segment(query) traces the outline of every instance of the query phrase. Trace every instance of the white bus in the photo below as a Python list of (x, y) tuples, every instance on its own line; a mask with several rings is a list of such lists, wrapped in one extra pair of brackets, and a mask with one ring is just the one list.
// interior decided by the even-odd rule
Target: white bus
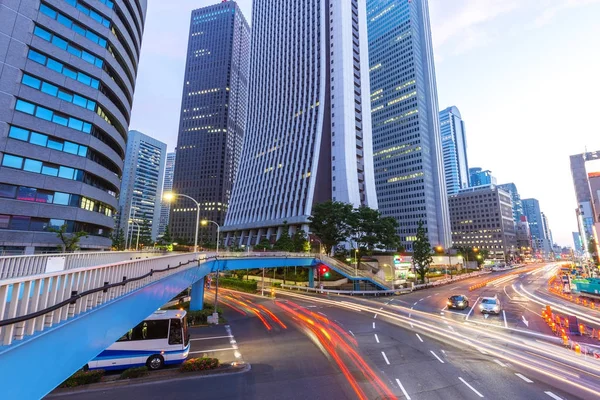
[(116, 342), (87, 364), (88, 369), (118, 370), (147, 365), (149, 370), (157, 370), (166, 365), (180, 364), (187, 358), (190, 348), (190, 344), (187, 323), (186, 311), (172, 310), (158, 310), (124, 335)]

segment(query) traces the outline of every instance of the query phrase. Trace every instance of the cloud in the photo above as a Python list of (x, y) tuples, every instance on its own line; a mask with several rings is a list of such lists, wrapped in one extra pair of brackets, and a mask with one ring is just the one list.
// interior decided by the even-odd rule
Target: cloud
[(600, 0), (561, 0), (563, 1), (554, 2), (554, 5), (542, 11), (542, 13), (537, 16), (529, 27), (530, 28), (540, 28), (548, 24), (562, 11), (568, 9), (580, 7), (585, 6), (592, 4), (600, 3)]

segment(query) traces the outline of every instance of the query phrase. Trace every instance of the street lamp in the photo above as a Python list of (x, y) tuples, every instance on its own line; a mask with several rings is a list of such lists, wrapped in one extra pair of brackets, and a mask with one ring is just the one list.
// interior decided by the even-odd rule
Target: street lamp
[(137, 232), (136, 245), (136, 249), (134, 250), (138, 251), (139, 242), (140, 228), (139, 224), (135, 221), (133, 220), (129, 220), (129, 223), (134, 223), (137, 227)]
[(197, 210), (196, 217), (195, 239), (194, 242), (194, 252), (196, 253), (198, 250), (198, 234), (200, 219), (200, 203), (191, 197), (187, 195), (183, 194), (178, 194), (171, 192), (167, 192), (163, 194), (163, 199), (167, 202), (171, 202), (177, 197), (183, 197), (193, 201), (196, 205)]
[[(449, 251), (448, 250), (448, 254), (449, 264), (446, 266), (445, 271), (445, 275), (448, 275), (448, 270), (451, 265), (451, 256)], [(444, 254), (444, 248), (441, 246), (436, 246), (435, 249), (438, 253)], [(453, 276), (451, 275), (450, 275), (451, 277)]]
[[(217, 309), (218, 299), (219, 277), (219, 262), (218, 258), (215, 262), (217, 266), (216, 276), (215, 293), (213, 320), (216, 321), (215, 324), (218, 324), (218, 313)], [(214, 224), (217, 228), (217, 241), (216, 250), (217, 256), (219, 251), (219, 245), (220, 225), (214, 221), (210, 220), (202, 220), (201, 223), (202, 226), (206, 226), (210, 223)]]

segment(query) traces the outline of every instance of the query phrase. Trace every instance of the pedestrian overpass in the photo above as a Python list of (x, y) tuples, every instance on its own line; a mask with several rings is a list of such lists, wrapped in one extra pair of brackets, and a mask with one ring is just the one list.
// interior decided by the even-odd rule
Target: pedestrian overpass
[[(73, 264), (60, 271), (23, 276), (13, 272), (16, 277), (0, 280), (0, 364), (3, 368), (0, 377), (0, 387), (5, 398), (41, 398), (122, 336), (127, 331), (188, 287), (192, 286), (192, 309), (201, 309), (204, 289), (203, 278), (210, 273), (243, 269), (269, 268), (299, 266), (314, 267), (324, 264), (356, 283), (367, 282), (375, 288), (388, 289), (384, 281), (376, 276), (352, 268), (327, 256), (303, 253), (190, 253), (151, 257), (75, 269)], [(313, 283), (315, 268), (309, 268), (309, 280)]]

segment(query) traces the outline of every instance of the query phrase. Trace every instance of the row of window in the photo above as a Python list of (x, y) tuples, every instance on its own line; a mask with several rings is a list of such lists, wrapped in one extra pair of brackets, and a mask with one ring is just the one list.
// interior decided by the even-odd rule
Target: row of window
[(11, 126), (9, 132), (9, 137), (36, 145), (71, 154), (83, 157), (87, 157), (88, 151), (88, 147), (86, 146), (63, 140), (54, 138), (47, 135), (14, 126)]
[(113, 215), (114, 211), (111, 207), (103, 203), (78, 195), (34, 188), (0, 183), (0, 198), (16, 199), (22, 201), (76, 207), (100, 213), (110, 217)]
[(111, 233), (108, 229), (95, 225), (59, 219), (39, 218), (26, 216), (8, 215), (0, 215), (0, 229), (4, 229), (24, 231), (47, 232), (51, 229), (60, 229), (63, 225), (67, 225), (66, 233), (82, 232), (82, 231), (95, 236), (107, 236)]
[[(77, 9), (84, 14), (108, 28), (111, 26), (111, 21), (85, 5), (81, 3), (76, 0), (64, 0), (64, 1)], [(112, 9), (114, 5), (111, 1), (103, 0), (99, 0), (103, 3), (108, 6)]]
[(85, 37), (95, 43), (105, 48), (106, 48), (108, 43), (107, 40), (95, 33), (79, 24), (75, 22), (67, 16), (53, 9), (42, 3), (40, 6), (40, 12), (57, 21), (61, 24), (79, 34)]
[(25, 73), (22, 78), (22, 83), (44, 93), (76, 105), (94, 112), (96, 111), (96, 102), (86, 98), (50, 83), (39, 79)]
[(92, 130), (92, 126), (91, 124), (65, 114), (59, 113), (41, 106), (19, 99), (18, 98), (15, 107), (16, 110), (36, 117), (48, 121), (79, 131), (90, 134)]
[(76, 71), (67, 67), (62, 63), (44, 55), (34, 50), (29, 50), (28, 57), (29, 59), (45, 66), (50, 69), (95, 89), (99, 89), (100, 85), (100, 81), (84, 73)]
[(65, 50), (71, 54), (99, 68), (102, 68), (105, 62), (100, 58), (70, 43), (56, 35), (39, 26), (35, 26), (33, 34), (51, 43), (55, 46), (63, 50)]
[(83, 181), (83, 171), (69, 167), (41, 161), (8, 154), (4, 154), (2, 161), (2, 166), (6, 167), (44, 175), (79, 181)]

